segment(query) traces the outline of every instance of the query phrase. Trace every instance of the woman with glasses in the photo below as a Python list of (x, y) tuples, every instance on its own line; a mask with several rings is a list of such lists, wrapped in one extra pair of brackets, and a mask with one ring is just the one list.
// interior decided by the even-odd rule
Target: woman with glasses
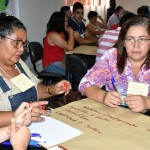
[[(112, 107), (116, 107), (120, 105), (123, 100), (128, 107), (135, 112), (142, 112), (150, 108), (150, 99), (149, 101), (150, 93), (150, 87), (148, 87), (148, 95), (144, 96), (138, 94), (134, 95), (127, 95), (128, 83), (133, 82), (146, 84), (150, 85), (150, 21), (146, 18), (138, 17), (134, 17), (123, 24), (119, 36), (116, 46), (105, 53), (98, 62), (96, 62), (94, 66), (88, 72), (83, 78), (80, 83), (79, 88), (80, 92), (90, 98), (98, 101), (108, 106)], [(101, 89), (105, 85), (105, 90)]]
[[(72, 28), (68, 27), (68, 23), (64, 13), (60, 12), (54, 12), (51, 16), (47, 24), (47, 28), (46, 35), (43, 42), (44, 49), (42, 62), (45, 71), (50, 72), (58, 73), (64, 75), (65, 75), (65, 70), (63, 61), (65, 57), (65, 50), (68, 51), (73, 50), (74, 44), (74, 39), (73, 32)], [(65, 32), (69, 33), (68, 34), (68, 41), (65, 40)]]
[[(38, 101), (40, 100), (48, 98), (54, 95), (62, 94), (63, 93), (68, 94), (70, 87), (70, 83), (65, 80), (63, 80), (55, 84), (56, 85), (47, 86), (40, 84), (40, 80), (32, 73), (24, 62), (20, 58), (23, 53), (25, 48), (27, 48), (28, 44), (27, 37), (27, 32), (25, 27), (22, 22), (13, 16), (9, 15), (5, 13), (1, 13), (0, 16), (0, 127), (8, 124), (13, 116), (14, 116), (14, 112), (19, 106), (22, 102), (28, 102), (32, 108), (32, 121), (43, 121), (41, 114), (49, 115), (49, 112), (43, 109), (41, 105), (45, 105), (48, 104), (48, 101)], [(67, 83), (67, 88), (63, 85)]]

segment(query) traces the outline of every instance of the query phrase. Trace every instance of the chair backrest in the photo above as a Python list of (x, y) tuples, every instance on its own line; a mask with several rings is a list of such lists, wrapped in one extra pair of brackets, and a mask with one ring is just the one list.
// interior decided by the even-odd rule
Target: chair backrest
[(36, 73), (39, 74), (39, 73), (36, 67), (36, 62), (37, 62), (42, 59), (43, 53), (43, 46), (38, 42), (30, 42), (29, 47), (29, 52), (32, 64), (33, 64), (33, 67)]
[(88, 69), (89, 69), (87, 65), (79, 56), (75, 55), (67, 55), (66, 58), (66, 75), (68, 76), (68, 80), (72, 82), (72, 86), (74, 87), (71, 87), (75, 89), (73, 90), (77, 90), (74, 86), (79, 84), (82, 78), (86, 73)]

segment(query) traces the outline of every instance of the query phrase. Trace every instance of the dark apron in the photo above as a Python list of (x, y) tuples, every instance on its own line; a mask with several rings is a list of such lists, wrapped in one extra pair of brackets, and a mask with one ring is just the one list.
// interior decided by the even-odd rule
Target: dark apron
[[(12, 110), (13, 111), (14, 111), (19, 107), (22, 102), (30, 102), (37, 101), (37, 91), (35, 87), (32, 87), (29, 89), (24, 92), (23, 92), (13, 95), (8, 96), (8, 98), (10, 102)], [(11, 90), (3, 79), (4, 78), (0, 77), (0, 86), (4, 93)], [(23, 73), (28, 77), (26, 73), (22, 67), (20, 63), (18, 63), (17, 66), (20, 70), (22, 74)]]

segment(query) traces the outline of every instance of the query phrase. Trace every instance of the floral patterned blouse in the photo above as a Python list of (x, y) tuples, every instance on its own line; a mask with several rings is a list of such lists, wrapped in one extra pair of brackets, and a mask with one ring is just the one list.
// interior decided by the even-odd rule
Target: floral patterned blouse
[[(123, 94), (124, 94), (127, 92), (128, 84), (129, 81), (135, 82), (144, 83), (150, 84), (150, 69), (146, 69), (145, 66), (146, 65), (143, 65), (140, 71), (136, 77), (135, 78), (132, 70), (131, 65), (128, 59), (127, 59), (124, 71), (120, 75), (118, 72), (116, 64), (117, 64), (117, 50), (116, 48), (112, 48), (104, 54), (101, 58), (101, 60), (97, 61), (93, 67), (89, 70), (88, 70), (87, 74), (83, 77), (79, 85), (79, 90), (83, 95), (84, 93), (85, 88), (86, 88), (92, 85), (96, 85), (101, 88), (105, 85), (106, 91), (114, 90), (112, 83), (112, 76), (114, 77), (115, 81), (115, 85), (119, 92)], [(149, 88), (148, 96), (150, 96), (150, 85)]]

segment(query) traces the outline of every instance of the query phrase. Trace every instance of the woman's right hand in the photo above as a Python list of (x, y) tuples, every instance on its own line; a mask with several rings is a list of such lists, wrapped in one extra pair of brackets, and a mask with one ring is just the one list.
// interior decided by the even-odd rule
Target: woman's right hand
[(16, 123), (27, 125), (31, 123), (31, 112), (32, 108), (29, 106), (29, 103), (24, 102), (22, 103), (21, 104), (15, 112), (14, 117), (16, 121)]
[(37, 122), (44, 121), (44, 118), (40, 116), (43, 115), (50, 115), (50, 112), (46, 110), (42, 109), (41, 105), (42, 106), (44, 106), (48, 104), (48, 101), (38, 101), (30, 103), (30, 107), (32, 107), (31, 118), (32, 116), (32, 122)]
[(112, 107), (116, 107), (120, 105), (121, 101), (121, 94), (117, 93), (119, 92), (114, 91), (111, 91), (107, 92), (103, 102), (105, 105)]

